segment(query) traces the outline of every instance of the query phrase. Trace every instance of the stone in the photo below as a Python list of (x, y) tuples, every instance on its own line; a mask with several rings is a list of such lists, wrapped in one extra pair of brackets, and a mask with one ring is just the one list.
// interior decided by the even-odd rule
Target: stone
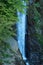
[[(10, 48), (12, 49), (7, 49), (5, 53), (9, 54), (9, 57), (5, 58), (3, 58), (3, 61), (6, 61), (2, 63), (4, 64), (2, 65), (25, 65), (25, 62), (24, 62), (21, 54), (18, 48), (18, 44), (16, 40), (12, 37), (8, 37), (10, 38), (5, 39), (5, 42), (10, 44)], [(6, 64), (6, 62), (7, 62), (7, 63)]]

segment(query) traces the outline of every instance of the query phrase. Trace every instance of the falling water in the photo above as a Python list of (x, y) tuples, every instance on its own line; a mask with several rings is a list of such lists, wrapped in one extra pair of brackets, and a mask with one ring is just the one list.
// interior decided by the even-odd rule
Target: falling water
[(25, 48), (24, 46), (25, 46), (24, 42), (25, 44), (25, 17), (26, 15), (18, 12), (19, 21), (18, 24), (18, 45), (23, 58), (24, 60), (25, 58), (25, 50), (24, 52)]
[[(19, 12), (16, 14), (18, 14), (19, 22), (17, 23), (18, 33), (18, 46), (22, 55), (24, 61), (25, 59), (26, 61), (25, 52), (25, 29), (26, 25), (25, 27), (26, 22), (26, 9), (24, 9), (24, 11), (25, 13), (23, 14)], [(26, 65), (28, 65), (30, 64), (26, 62)]]

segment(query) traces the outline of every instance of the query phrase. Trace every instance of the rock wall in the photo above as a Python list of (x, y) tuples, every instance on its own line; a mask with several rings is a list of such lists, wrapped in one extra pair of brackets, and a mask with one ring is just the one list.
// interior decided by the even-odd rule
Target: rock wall
[(4, 46), (0, 47), (0, 58), (1, 62), (0, 60), (0, 65), (25, 65), (25, 62), (24, 62), (20, 52), (18, 48), (18, 46), (17, 41), (12, 37), (8, 37), (10, 38), (4, 39), (6, 40), (4, 44), (8, 44), (11, 46), (9, 48), (5, 45), (6, 46), (6, 50), (5, 51)]
[(32, 5), (30, 2), (29, 5), (29, 9), (27, 9), (27, 12), (26, 19), (27, 24), (26, 27), (27, 25), (26, 30), (25, 40), (26, 38), (25, 43), (25, 51), (28, 62), (29, 60), (30, 65), (41, 65), (42, 64), (41, 59), (41, 55), (42, 57), (41, 52), (41, 48), (40, 43), (39, 45), (36, 35), (35, 37), (36, 32), (34, 24), (34, 4), (33, 6), (34, 2), (33, 0)]

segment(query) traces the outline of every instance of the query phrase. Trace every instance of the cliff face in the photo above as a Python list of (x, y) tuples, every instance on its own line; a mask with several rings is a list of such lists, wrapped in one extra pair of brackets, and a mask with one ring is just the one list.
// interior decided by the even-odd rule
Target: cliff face
[[(0, 65), (25, 65), (25, 64), (22, 58), (20, 51), (18, 49), (18, 45), (16, 40), (11, 37), (9, 38), (7, 38), (6, 41), (7, 43), (6, 44), (9, 43), (10, 44), (10, 48), (7, 48), (5, 51), (4, 49), (0, 50), (0, 52), (1, 50), (0, 54), (1, 52), (0, 57), (1, 61), (2, 59), (2, 64), (0, 61)], [(1, 49), (3, 47), (0, 48)], [(3, 52), (4, 50), (4, 54)], [(6, 46), (7, 45), (5, 45), (5, 46)]]
[[(27, 21), (26, 19), (27, 23), (26, 34), (25, 38), (26, 36), (26, 40), (24, 41), (26, 41), (25, 45), (25, 49), (26, 55), (27, 58), (30, 63), (30, 65), (43, 65), (42, 61), (43, 61), (42, 57), (43, 57), (43, 55), (41, 53), (41, 47), (38, 41), (36, 35), (35, 37), (36, 33), (36, 30), (34, 24), (35, 24), (34, 21), (34, 0), (31, 5), (31, 3), (29, 3), (29, 9), (27, 11), (27, 16), (26, 17)], [(41, 59), (42, 59), (42, 60), (41, 60)]]
[(13, 55), (14, 56), (10, 59), (13, 59), (12, 63), (9, 65), (25, 65), (25, 64), (21, 55), (20, 50), (19, 52), (17, 41), (12, 38), (8, 41), (12, 42), (10, 41), (14, 42), (10, 44), (13, 52), (14, 52)]

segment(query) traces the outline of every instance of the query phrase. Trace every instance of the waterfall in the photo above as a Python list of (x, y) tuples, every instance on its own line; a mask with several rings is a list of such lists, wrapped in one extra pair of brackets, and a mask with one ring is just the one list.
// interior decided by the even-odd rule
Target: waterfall
[[(26, 23), (26, 9), (24, 9), (25, 14), (24, 12), (24, 14), (19, 12), (17, 12), (19, 21), (18, 21), (17, 25), (18, 31), (17, 30), (18, 36), (18, 46), (23, 58), (23, 60), (27, 60), (27, 58), (25, 56), (25, 31), (26, 27), (25, 29), (26, 25), (25, 27)], [(26, 61), (26, 65), (29, 65), (28, 61), (27, 63)]]
[(24, 60), (25, 58), (25, 18), (26, 14), (21, 14), (23, 13), (18, 12), (18, 15), (19, 21), (17, 25), (18, 27), (18, 45), (23, 58)]

